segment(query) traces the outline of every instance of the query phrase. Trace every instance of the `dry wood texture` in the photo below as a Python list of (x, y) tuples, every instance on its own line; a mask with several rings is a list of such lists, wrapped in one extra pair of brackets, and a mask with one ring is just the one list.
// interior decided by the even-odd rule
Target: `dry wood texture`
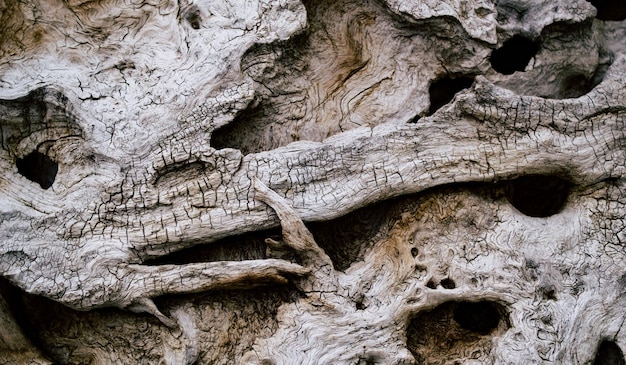
[(457, 0), (435, 1), (272, 0), (130, 1), (0, 1), (0, 285), (0, 364), (625, 364), (626, 278), (626, 9), (620, 1)]

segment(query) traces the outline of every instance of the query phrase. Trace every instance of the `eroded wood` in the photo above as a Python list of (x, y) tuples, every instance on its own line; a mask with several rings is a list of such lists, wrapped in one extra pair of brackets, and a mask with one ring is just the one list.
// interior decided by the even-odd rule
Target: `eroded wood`
[[(624, 51), (624, 21), (594, 19), (595, 5), (581, 0), (551, 4), (538, 1), (301, 2), (293, 1), (142, 2), (4, 2), (0, 22), (0, 142), (0, 273), (17, 294), (11, 303), (27, 308), (32, 318), (0, 306), (3, 363), (133, 363), (142, 361), (172, 363), (328, 364), (499, 363), (596, 363), (623, 356), (624, 240), (624, 129), (626, 58)], [(314, 236), (359, 209), (386, 204), (369, 237), (346, 243), (326, 232), (321, 245)], [(207, 255), (192, 256), (204, 247), (216, 247)]]

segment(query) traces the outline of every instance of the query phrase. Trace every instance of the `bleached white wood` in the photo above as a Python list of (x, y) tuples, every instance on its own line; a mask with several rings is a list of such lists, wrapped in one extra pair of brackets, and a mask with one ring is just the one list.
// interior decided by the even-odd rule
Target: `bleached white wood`
[[(602, 340), (625, 350), (623, 303), (626, 272), (624, 205), (626, 81), (625, 23), (594, 20), (595, 8), (586, 1), (346, 1), (246, 0), (155, 2), (57, 2), (41, 1), (0, 3), (0, 276), (0, 363), (159, 363), (332, 364), (503, 363), (588, 364), (600, 361)], [(303, 222), (322, 224), (396, 198), (388, 211), (374, 212), (384, 222), (345, 267), (319, 243)], [(563, 209), (547, 217), (528, 217), (508, 200), (500, 182), (528, 175), (550, 175), (565, 178), (573, 185)], [(503, 75), (489, 56), (516, 36), (535, 42), (537, 50), (523, 70)], [(497, 306), (498, 322), (486, 333), (460, 328), (458, 304), (478, 302)], [(48, 190), (17, 168), (35, 150), (59, 165)], [(229, 260), (243, 234), (282, 226), (282, 239), (267, 237), (265, 254), (245, 245), (245, 259)], [(209, 258), (180, 255), (183, 249), (215, 246), (226, 237), (232, 247), (217, 248)], [(445, 79), (474, 78), (471, 88), (450, 91), (436, 82)], [(451, 99), (440, 109), (431, 108), (437, 87)], [(333, 242), (350, 248), (350, 242)]]

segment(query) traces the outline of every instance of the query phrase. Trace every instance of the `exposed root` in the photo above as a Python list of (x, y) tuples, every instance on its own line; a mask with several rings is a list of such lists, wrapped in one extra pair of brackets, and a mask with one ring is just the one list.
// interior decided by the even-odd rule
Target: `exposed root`
[[(313, 236), (304, 224), (296, 211), (288, 204), (286, 200), (270, 189), (258, 179), (254, 178), (253, 183), (256, 198), (270, 206), (277, 214), (281, 224), (284, 244), (297, 251), (304, 261), (307, 267), (317, 268), (325, 266), (332, 267), (332, 262), (329, 256), (316, 244)], [(267, 243), (275, 247), (279, 244), (277, 241), (273, 240)]]

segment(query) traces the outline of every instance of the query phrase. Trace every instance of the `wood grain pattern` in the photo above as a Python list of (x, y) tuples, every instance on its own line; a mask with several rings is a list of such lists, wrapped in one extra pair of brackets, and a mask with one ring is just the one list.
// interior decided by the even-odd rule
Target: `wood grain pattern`
[(89, 1), (6, 1), (0, 3), (0, 224), (0, 364), (103, 364), (138, 363), (191, 364), (511, 364), (595, 364), (624, 362), (625, 208), (626, 20), (606, 20), (605, 4), (584, 1), (397, 1), (310, 0)]

